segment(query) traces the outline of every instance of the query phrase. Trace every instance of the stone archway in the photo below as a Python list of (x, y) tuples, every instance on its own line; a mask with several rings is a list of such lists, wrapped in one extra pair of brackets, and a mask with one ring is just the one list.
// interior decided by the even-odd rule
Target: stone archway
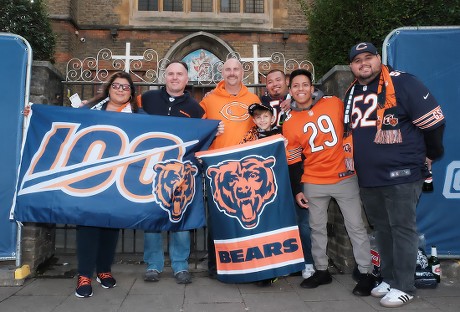
[(226, 59), (228, 55), (234, 53), (234, 50), (223, 40), (216, 36), (206, 32), (201, 31), (189, 35), (183, 38), (173, 45), (166, 54), (165, 58), (170, 60), (175, 59), (181, 59), (189, 53), (198, 49), (205, 49), (211, 52), (219, 58), (219, 59), (224, 60)]
[[(224, 62), (228, 57), (230, 55), (234, 54), (234, 50), (224, 41), (218, 37), (212, 34), (201, 31), (189, 35), (183, 38), (174, 44), (165, 55), (164, 58), (170, 60), (181, 60), (190, 53), (197, 50), (204, 49), (215, 55), (220, 61)], [(204, 83), (201, 80), (200, 83), (196, 83), (196, 81), (192, 81), (193, 86), (189, 86), (187, 89), (191, 92), (192, 96), (198, 101), (201, 101), (205, 94), (212, 89), (217, 82), (216, 79), (212, 79)]]

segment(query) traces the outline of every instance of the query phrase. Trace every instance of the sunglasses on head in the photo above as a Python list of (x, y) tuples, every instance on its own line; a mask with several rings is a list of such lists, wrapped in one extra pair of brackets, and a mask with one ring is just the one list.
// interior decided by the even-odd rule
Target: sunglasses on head
[(123, 91), (127, 91), (131, 90), (131, 86), (129, 84), (125, 84), (115, 83), (115, 82), (111, 84), (112, 89), (119, 90), (121, 87)]

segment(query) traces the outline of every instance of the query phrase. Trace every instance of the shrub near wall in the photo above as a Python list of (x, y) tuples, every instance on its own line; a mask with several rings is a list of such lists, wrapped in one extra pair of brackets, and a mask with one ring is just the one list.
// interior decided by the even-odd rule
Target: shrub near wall
[(55, 41), (43, 0), (35, 0), (32, 2), (29, 0), (2, 0), (0, 6), (0, 31), (16, 34), (25, 38), (32, 47), (34, 60), (51, 61), (53, 60)]
[(351, 46), (360, 41), (371, 41), (379, 48), (388, 34), (394, 29), (407, 26), (437, 26), (460, 25), (460, 0), (371, 0), (367, 1), (357, 0), (315, 0), (312, 5), (307, 5), (307, 0), (299, 0), (301, 3), (308, 20), (308, 32), (310, 36), (309, 49), (312, 60), (315, 66), (319, 78), (335, 65), (342, 64), (348, 64), (348, 52)]

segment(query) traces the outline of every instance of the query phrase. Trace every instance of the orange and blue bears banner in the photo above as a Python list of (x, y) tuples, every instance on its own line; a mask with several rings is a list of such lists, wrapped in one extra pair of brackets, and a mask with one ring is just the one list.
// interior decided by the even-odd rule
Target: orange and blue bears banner
[(104, 227), (140, 229), (155, 231), (174, 231), (194, 229), (204, 226), (205, 220), (201, 171), (194, 156), (195, 152), (208, 148), (216, 133), (218, 121), (142, 114), (132, 114), (49, 106), (34, 104), (32, 108), (20, 167), (15, 206), (12, 210), (15, 220), (31, 222), (73, 224)]
[(204, 171), (207, 187), (209, 213), (216, 253), (217, 277), (221, 282), (236, 283), (251, 282), (281, 276), (300, 271), (304, 268), (304, 258), (296, 218), (295, 205), (291, 189), (283, 136), (275, 136), (227, 148), (197, 153), (197, 157), (201, 159), (204, 166)]

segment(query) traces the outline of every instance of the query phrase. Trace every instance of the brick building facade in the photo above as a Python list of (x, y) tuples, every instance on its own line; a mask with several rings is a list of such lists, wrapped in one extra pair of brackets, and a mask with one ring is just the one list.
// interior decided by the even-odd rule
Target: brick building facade
[[(106, 47), (116, 54), (124, 54), (126, 41), (131, 43), (131, 55), (140, 55), (147, 49), (154, 49), (160, 58), (181, 59), (196, 50), (203, 49), (212, 53), (219, 59), (224, 60), (229, 52), (238, 52), (241, 57), (253, 57), (253, 43), (259, 46), (259, 55), (269, 56), (274, 52), (282, 52), (287, 59), (298, 59), (303, 60), (308, 57), (307, 37), (307, 23), (298, 0), (232, 0), (228, 1), (216, 0), (201, 1), (187, 0), (178, 1), (154, 0), (47, 0), (48, 11), (57, 40), (55, 55), (55, 64), (65, 77), (67, 62), (73, 58), (83, 59), (90, 56), (96, 56), (99, 50)], [(146, 10), (147, 5), (151, 6), (152, 10)]]

